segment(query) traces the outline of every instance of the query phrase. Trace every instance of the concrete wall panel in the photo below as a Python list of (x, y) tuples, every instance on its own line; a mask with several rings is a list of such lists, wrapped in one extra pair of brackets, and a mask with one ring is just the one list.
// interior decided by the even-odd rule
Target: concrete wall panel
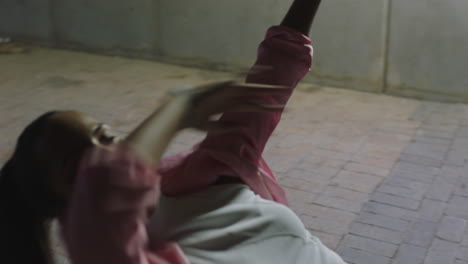
[(217, 67), (222, 67), (227, 64), (239, 66), (245, 66), (254, 61), (257, 47), (264, 36), (266, 30), (269, 26), (280, 23), (282, 16), (287, 11), (288, 1), (280, 0), (257, 0), (247, 1), (217, 0), (207, 0), (187, 1), (182, 4), (178, 1), (168, 0), (161, 0), (159, 15), (161, 30), (161, 55), (174, 59), (189, 60), (193, 63), (207, 63)]
[(0, 35), (18, 37), (41, 41), (39, 42), (49, 41), (51, 37), (51, 24), (49, 8), (50, 9), (49, 0), (0, 0)]
[(155, 21), (154, 11), (155, 7), (154, 1), (150, 0), (115, 0), (111, 1), (105, 0), (55, 0), (54, 11), (54, 18), (56, 26), (57, 36), (62, 45), (69, 43), (78, 44), (91, 49), (113, 49), (136, 50), (154, 50), (155, 43), (157, 36), (157, 27)]
[(327, 0), (322, 3), (311, 37), (315, 48), (315, 56), (314, 67), (311, 80), (318, 83), (340, 87), (379, 92), (382, 88), (385, 56), (385, 27), (387, 0), (355, 0), (351, 1), (335, 0)]
[(431, 99), (468, 102), (468, 70), (467, 66), (468, 58), (468, 1), (464, 0), (421, 0), (417, 1), (393, 0), (389, 54), (388, 92), (395, 94)]
[[(292, 0), (253, 0), (247, 1), (213, 0), (180, 1), (172, 0), (0, 0), (0, 36), (17, 36), (50, 43), (60, 47), (74, 47), (114, 54), (128, 54), (182, 64), (202, 66), (215, 69), (235, 69), (251, 65), (255, 58), (256, 49), (269, 26), (279, 24)], [(468, 102), (468, 76), (466, 69), (468, 57), (468, 17), (465, 13), (468, 9), (468, 0), (420, 0), (416, 1), (394, 0), (328, 0), (323, 2), (312, 34), (315, 50), (314, 70), (305, 80), (324, 85), (432, 99)]]

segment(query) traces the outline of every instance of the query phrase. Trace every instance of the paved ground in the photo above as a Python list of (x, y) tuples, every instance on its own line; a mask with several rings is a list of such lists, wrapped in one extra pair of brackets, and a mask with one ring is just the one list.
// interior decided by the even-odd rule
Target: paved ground
[[(292, 208), (301, 218), (309, 229), (330, 247), (336, 249), (349, 263), (360, 264), (468, 264), (468, 258), (468, 153), (468, 106), (462, 105), (432, 103), (372, 94), (302, 85), (291, 100), (290, 106), (267, 148), (265, 155), (288, 193)], [(73, 52), (38, 49), (29, 54), (0, 56), (0, 162), (5, 161), (11, 153), (16, 138), (25, 125), (41, 113), (53, 109), (76, 109), (92, 114), (113, 126), (124, 135), (156, 106), (167, 88), (230, 78), (229, 74), (204, 71), (142, 61), (98, 56)], [(173, 143), (169, 153), (187, 149), (204, 135), (194, 132), (188, 132), (180, 135)], [(58, 249), (60, 258), (64, 261), (62, 250)]]

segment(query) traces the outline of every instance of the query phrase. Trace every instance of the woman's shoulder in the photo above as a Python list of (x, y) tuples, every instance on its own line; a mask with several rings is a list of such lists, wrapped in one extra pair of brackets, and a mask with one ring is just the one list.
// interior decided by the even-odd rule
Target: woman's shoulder
[[(250, 190), (247, 185), (237, 184), (227, 184), (208, 188), (202, 191), (181, 197), (162, 197), (159, 208), (156, 212), (151, 223), (153, 232), (164, 232), (166, 238), (177, 238), (178, 242), (197, 240), (201, 238), (220, 239), (224, 236), (235, 237), (238, 242), (250, 240), (252, 241), (272, 236), (290, 236), (306, 238), (307, 232), (300, 220), (290, 208), (276, 202), (264, 199)], [(186, 241), (183, 234), (190, 234)]]

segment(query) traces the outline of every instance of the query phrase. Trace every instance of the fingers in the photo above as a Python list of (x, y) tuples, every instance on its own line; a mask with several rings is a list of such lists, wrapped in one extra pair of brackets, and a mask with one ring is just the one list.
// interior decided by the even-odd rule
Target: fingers
[[(290, 87), (286, 86), (274, 85), (259, 84), (251, 83), (243, 83), (231, 81), (224, 81), (226, 82), (215, 83), (209, 84), (195, 88), (193, 91), (197, 93), (208, 93), (220, 91), (222, 93), (232, 93), (239, 94), (247, 92), (258, 93), (281, 93), (290, 91)], [(186, 88), (184, 91), (188, 91)]]
[(236, 83), (234, 82), (229, 85), (232, 87), (248, 89), (262, 89), (283, 90), (285, 89), (287, 90), (291, 87), (279, 85), (258, 84), (254, 83)]
[(210, 121), (211, 116), (227, 112), (279, 112), (283, 111), (285, 106), (280, 104), (267, 104), (264, 102), (272, 100), (268, 100), (263, 96), (285, 96), (290, 94), (292, 88), (285, 86), (268, 85), (249, 83), (237, 83), (230, 81), (226, 82), (211, 84), (196, 88), (191, 95), (191, 116), (188, 127), (189, 126), (205, 130), (222, 130), (226, 129), (227, 125)]
[(226, 102), (233, 101), (241, 99), (245, 101), (249, 98), (257, 98), (263, 96), (284, 96), (289, 95), (291, 91), (288, 87), (282, 86), (259, 85), (253, 84), (232, 84), (225, 87), (219, 88), (210, 92), (210, 94), (201, 94), (197, 99), (198, 105), (208, 105), (225, 104)]
[(226, 112), (280, 112), (284, 109), (285, 105), (279, 104), (268, 104), (263, 102), (259, 100), (242, 98), (227, 98), (222, 99), (218, 98), (212, 98), (211, 100), (203, 102), (205, 103), (197, 109), (201, 116), (209, 116)]
[(223, 133), (228, 132), (236, 127), (233, 123), (222, 121), (206, 121), (198, 127), (195, 128), (204, 131), (209, 131), (212, 133)]
[(252, 101), (249, 101), (235, 102), (222, 105), (215, 114), (223, 112), (280, 112), (284, 110), (285, 106), (286, 105), (274, 104), (266, 104), (250, 100)]
[(227, 112), (275, 112), (280, 113), (284, 111), (285, 107), (284, 105), (262, 104), (255, 102), (243, 102), (245, 103), (227, 105), (222, 108), (220, 108), (214, 113), (210, 115), (207, 114), (207, 117), (205, 121), (198, 121), (199, 125), (194, 128), (196, 128), (205, 131), (216, 132), (227, 132), (238, 127), (238, 124), (229, 122), (227, 121), (213, 120), (213, 118), (209, 118), (209, 116), (213, 117), (219, 114)]
[(274, 70), (274, 67), (270, 65), (255, 65), (249, 69), (234, 71), (235, 77), (240, 79), (244, 79), (246, 75), (248, 75), (253, 76), (251, 75), (265, 74)]
[(222, 90), (221, 94), (231, 96), (249, 96), (272, 95), (278, 95), (292, 92), (290, 88), (286, 86), (268, 85), (257, 84), (249, 83), (233, 83), (226, 87)]
[(268, 72), (272, 72), (274, 69), (274, 67), (270, 65), (254, 65), (248, 72), (249, 75), (263, 74)]

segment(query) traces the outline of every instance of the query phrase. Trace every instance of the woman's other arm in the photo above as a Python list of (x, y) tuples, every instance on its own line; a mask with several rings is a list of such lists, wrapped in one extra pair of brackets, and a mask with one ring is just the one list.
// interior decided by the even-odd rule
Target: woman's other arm
[(321, 2), (321, 0), (295, 0), (289, 10), (282, 22), (281, 25), (282, 26), (288, 27), (297, 31), (305, 35), (309, 35), (311, 27)]

